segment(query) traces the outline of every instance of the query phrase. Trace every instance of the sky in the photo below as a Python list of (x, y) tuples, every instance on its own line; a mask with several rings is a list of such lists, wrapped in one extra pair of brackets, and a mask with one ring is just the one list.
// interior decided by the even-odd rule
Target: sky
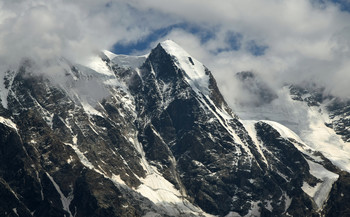
[(342, 97), (350, 96), (350, 16), (350, 0), (210, 0), (179, 0), (175, 1), (163, 0), (45, 0), (14, 0), (10, 1), (0, 0), (0, 69), (9, 65), (14, 67), (27, 56), (38, 62), (44, 62), (51, 58), (63, 57), (79, 63), (85, 61), (90, 56), (104, 49), (110, 50), (116, 53), (138, 55), (147, 53), (160, 42), (167, 39), (175, 41), (194, 57), (206, 65), (213, 73), (227, 101), (231, 102), (251, 97), (242, 88), (235, 78), (235, 73), (243, 71), (252, 71), (262, 78), (271, 88), (278, 88), (287, 83), (313, 82), (326, 87), (327, 92)]

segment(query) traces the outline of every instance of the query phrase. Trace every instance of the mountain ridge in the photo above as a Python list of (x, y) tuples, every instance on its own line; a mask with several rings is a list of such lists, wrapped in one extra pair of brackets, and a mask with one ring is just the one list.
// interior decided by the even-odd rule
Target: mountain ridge
[[(165, 41), (157, 46), (146, 56), (114, 59), (119, 56), (110, 53), (95, 57), (89, 65), (84, 66), (61, 60), (58, 66), (62, 74), (52, 77), (34, 73), (31, 64), (25, 64), (18, 71), (7, 78), (7, 108), (1, 105), (1, 157), (3, 161), (0, 171), (0, 191), (9, 196), (1, 197), (0, 213), (6, 216), (15, 216), (17, 212), (22, 216), (243, 216), (310, 216), (321, 215), (332, 216), (334, 206), (344, 207), (337, 212), (346, 213), (346, 203), (337, 189), (346, 189), (349, 184), (348, 172), (342, 171), (317, 150), (311, 147), (292, 131), (280, 124), (270, 121), (242, 121), (229, 107), (220, 92), (214, 77), (207, 68), (172, 41)], [(332, 202), (327, 198), (335, 198)]]

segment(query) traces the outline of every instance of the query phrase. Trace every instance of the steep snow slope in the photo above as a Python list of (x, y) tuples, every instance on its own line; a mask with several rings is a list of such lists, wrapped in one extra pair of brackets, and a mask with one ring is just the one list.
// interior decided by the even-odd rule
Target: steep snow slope
[(209, 76), (206, 72), (204, 65), (197, 60), (192, 57), (182, 48), (174, 42), (170, 40), (168, 40), (161, 43), (161, 45), (165, 50), (169, 54), (176, 57), (175, 65), (176, 64), (178, 68), (182, 69), (186, 75), (185, 76), (186, 80), (197, 93), (201, 92), (202, 94), (207, 95), (209, 94)]
[[(291, 86), (287, 86), (282, 89), (275, 92), (277, 97), (271, 101), (253, 106), (249, 106), (237, 103), (234, 108), (238, 115), (244, 119), (269, 120), (264, 122), (270, 125), (279, 132), (281, 136), (287, 139), (292, 139), (291, 142), (307, 157), (306, 160), (309, 165), (310, 173), (320, 181), (316, 184), (311, 185), (305, 181), (301, 189), (313, 199), (320, 211), (326, 203), (333, 187), (339, 178), (339, 176), (334, 170), (330, 171), (323, 157), (320, 157), (318, 153), (320, 153), (340, 169), (350, 173), (350, 144), (339, 135), (336, 134), (339, 133), (330, 127), (333, 120), (344, 120), (348, 118), (340, 113), (330, 115), (329, 107), (334, 100), (329, 101), (330, 97), (326, 97), (323, 101), (319, 96), (323, 94), (317, 91), (311, 92)], [(252, 126), (256, 121), (242, 121), (251, 135), (256, 133)], [(262, 151), (265, 147), (260, 147)], [(256, 144), (260, 141), (254, 141)]]
[[(275, 129), (284, 139), (289, 140), (308, 158), (305, 158), (309, 166), (310, 170), (310, 174), (321, 181), (314, 186), (311, 186), (306, 182), (303, 183), (302, 190), (311, 197), (312, 197), (319, 208), (321, 208), (327, 199), (334, 183), (338, 179), (339, 175), (332, 172), (326, 169), (322, 164), (322, 160), (319, 156), (315, 155), (315, 150), (303, 142), (299, 136), (291, 130), (284, 126), (276, 122), (272, 121), (268, 121), (260, 121), (266, 123)], [(259, 121), (248, 121), (243, 121), (243, 123), (252, 138), (257, 138), (256, 130), (252, 126)], [(255, 143), (259, 146), (261, 153), (265, 152), (266, 154), (266, 149), (262, 143), (255, 139)], [(264, 156), (265, 160), (267, 158)]]
[(257, 107), (242, 107), (238, 105), (235, 106), (235, 111), (242, 119), (269, 120), (283, 124), (295, 132), (301, 140), (313, 149), (321, 152), (326, 157), (331, 160), (334, 164), (343, 170), (350, 172), (350, 144), (343, 141), (341, 137), (332, 129), (326, 126), (325, 123), (329, 123), (330, 119), (325, 104), (321, 104), (320, 106), (310, 106), (305, 102), (293, 100), (290, 94), (289, 87), (285, 87), (278, 92), (278, 98), (272, 101), (271, 103), (262, 105)]
[(140, 68), (147, 58), (149, 54), (144, 55), (140, 56), (121, 55), (118, 55), (106, 50), (104, 50), (103, 53), (111, 62), (119, 66), (119, 67), (130, 68)]

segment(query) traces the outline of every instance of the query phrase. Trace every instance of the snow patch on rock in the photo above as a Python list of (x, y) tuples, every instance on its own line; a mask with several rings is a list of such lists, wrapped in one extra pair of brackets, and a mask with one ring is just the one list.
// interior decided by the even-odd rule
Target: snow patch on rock
[(319, 179), (323, 182), (317, 184), (313, 187), (312, 187), (304, 181), (302, 188), (304, 192), (314, 199), (315, 202), (320, 209), (328, 197), (330, 191), (331, 191), (333, 183), (338, 179), (339, 175), (331, 172), (327, 170), (321, 165), (317, 163), (307, 160), (308, 163), (310, 168), (310, 174)]
[(59, 186), (58, 185), (51, 176), (47, 173), (46, 174), (54, 186), (56, 190), (59, 194), (61, 199), (62, 205), (64, 210), (68, 212), (70, 217), (73, 217), (72, 213), (71, 213), (69, 208), (70, 204), (74, 197), (73, 192), (72, 192), (66, 197), (62, 192)]
[(0, 116), (0, 123), (9, 127), (17, 131), (18, 131), (17, 125), (11, 120)]

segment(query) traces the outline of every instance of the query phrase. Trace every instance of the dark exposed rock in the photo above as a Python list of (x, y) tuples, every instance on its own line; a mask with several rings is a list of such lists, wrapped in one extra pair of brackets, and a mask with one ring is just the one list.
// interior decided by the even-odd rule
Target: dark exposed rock
[(338, 135), (340, 135), (345, 142), (350, 142), (350, 119), (348, 118), (350, 114), (350, 100), (343, 100), (336, 98), (331, 101), (327, 107), (328, 110), (330, 114), (331, 122), (332, 123), (327, 123), (329, 127), (333, 128)]
[(307, 102), (308, 106), (319, 106), (322, 102), (328, 98), (330, 97), (328, 95), (327, 97), (324, 93), (325, 88), (315, 86), (315, 84), (307, 84), (303, 86), (293, 85), (290, 86), (290, 92), (294, 100), (303, 101)]
[(349, 173), (343, 172), (339, 173), (340, 177), (334, 185), (330, 194), (325, 208), (323, 212), (325, 215), (333, 217), (338, 216), (350, 216), (350, 197), (348, 193), (350, 190), (350, 177)]

